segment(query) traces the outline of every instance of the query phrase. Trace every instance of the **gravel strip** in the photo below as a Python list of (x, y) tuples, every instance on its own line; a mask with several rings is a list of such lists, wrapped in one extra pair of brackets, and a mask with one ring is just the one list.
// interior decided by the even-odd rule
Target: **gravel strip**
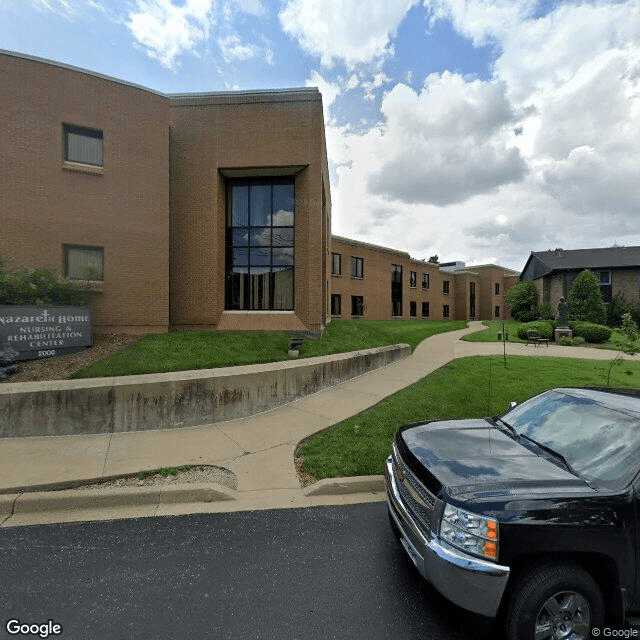
[(201, 465), (192, 467), (186, 471), (180, 471), (173, 475), (165, 475), (155, 474), (142, 479), (136, 475), (123, 477), (111, 480), (75, 487), (82, 490), (92, 490), (104, 488), (140, 487), (145, 486), (186, 484), (191, 483), (215, 483), (233, 489), (237, 489), (237, 478), (234, 473), (227, 469), (215, 466)]

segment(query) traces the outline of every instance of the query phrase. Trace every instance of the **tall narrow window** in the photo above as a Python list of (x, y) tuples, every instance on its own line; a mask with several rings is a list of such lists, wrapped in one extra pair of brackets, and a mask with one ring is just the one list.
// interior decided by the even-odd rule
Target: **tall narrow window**
[(402, 283), (402, 276), (403, 270), (401, 265), (392, 264), (391, 291), (392, 313), (393, 316), (402, 316), (403, 312), (402, 307), (403, 298)]
[(280, 179), (257, 179), (229, 181), (227, 193), (227, 261), (226, 310), (294, 310), (294, 178)]
[(444, 280), (446, 281), (443, 281), (443, 294), (449, 294), (450, 289), (449, 284), (450, 284), (448, 280)]
[(341, 254), (337, 253), (332, 253), (332, 276), (341, 276)]
[(356, 257), (352, 257), (352, 277), (357, 278), (363, 278), (363, 259)]
[(428, 290), (430, 286), (430, 281), (429, 274), (423, 272), (422, 277), (422, 288)]
[(429, 317), (430, 311), (429, 306), (429, 302), (422, 302), (422, 317)]
[(103, 166), (103, 131), (70, 125), (64, 125), (64, 159), (69, 162), (98, 166)]
[(410, 271), (410, 287), (412, 288), (416, 288), (417, 284), (417, 273), (414, 271)]
[(475, 318), (476, 314), (476, 287), (475, 283), (471, 282), (470, 284), (469, 299), (469, 313), (471, 318)]
[(443, 305), (443, 318), (449, 318), (450, 314), (450, 309), (449, 305)]
[(341, 316), (341, 294), (331, 294), (331, 314), (335, 316)]

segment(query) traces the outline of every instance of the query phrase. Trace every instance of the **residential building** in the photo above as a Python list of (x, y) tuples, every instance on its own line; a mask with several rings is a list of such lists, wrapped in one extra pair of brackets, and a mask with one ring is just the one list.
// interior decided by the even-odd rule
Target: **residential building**
[(586, 269), (593, 271), (600, 283), (600, 289), (603, 303), (608, 304), (616, 294), (623, 296), (625, 301), (634, 305), (640, 304), (640, 247), (616, 247), (607, 248), (568, 250), (558, 249), (541, 252), (532, 252), (527, 261), (521, 275), (522, 281), (533, 281), (537, 289), (541, 304), (549, 304), (552, 310), (556, 309), (561, 297), (567, 298), (573, 283), (578, 274)]

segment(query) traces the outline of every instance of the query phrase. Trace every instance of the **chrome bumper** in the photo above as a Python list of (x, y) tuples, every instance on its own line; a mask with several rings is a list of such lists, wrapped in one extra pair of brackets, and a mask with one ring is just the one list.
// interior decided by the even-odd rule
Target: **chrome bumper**
[(389, 456), (385, 468), (385, 482), (389, 511), (397, 526), (401, 535), (401, 542), (419, 572), (435, 589), (452, 602), (465, 609), (488, 617), (496, 617), (509, 576), (509, 568), (468, 555), (441, 541), (433, 534), (424, 530), (413, 516), (400, 495), (393, 472), (393, 459)]

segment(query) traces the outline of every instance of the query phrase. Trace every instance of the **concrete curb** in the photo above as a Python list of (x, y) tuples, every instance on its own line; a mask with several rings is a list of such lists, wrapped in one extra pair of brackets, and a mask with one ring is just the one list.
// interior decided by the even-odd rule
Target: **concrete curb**
[(361, 476), (342, 478), (330, 478), (324, 479), (308, 487), (303, 490), (304, 495), (308, 497), (321, 496), (333, 496), (354, 494), (361, 493), (376, 493), (384, 491), (385, 487), (383, 475), (375, 475), (373, 476)]
[[(0, 514), (7, 515), (12, 511), (13, 515), (56, 511), (120, 508), (118, 507), (137, 507), (196, 502), (207, 502), (235, 500), (235, 492), (220, 485), (191, 483), (174, 486), (161, 485), (149, 487), (134, 487), (95, 489), (82, 490), (78, 489), (33, 492), (0, 496)], [(7, 506), (13, 504), (12, 510)]]
[[(292, 506), (309, 506), (342, 503), (342, 497), (345, 501), (378, 499), (384, 492), (384, 476), (363, 476), (359, 477), (325, 479), (305, 489), (288, 490), (288, 497), (283, 498), (278, 491), (240, 492), (213, 483), (188, 483), (177, 485), (160, 485), (148, 487), (137, 487), (82, 489), (68, 489), (49, 491), (35, 491), (0, 495), (0, 526), (19, 526), (23, 525), (126, 518), (208, 511), (283, 508), (288, 502)], [(229, 503), (227, 507), (215, 507), (215, 503)], [(298, 498), (292, 498), (292, 494), (297, 494)], [(256, 492), (259, 496), (256, 502)]]

